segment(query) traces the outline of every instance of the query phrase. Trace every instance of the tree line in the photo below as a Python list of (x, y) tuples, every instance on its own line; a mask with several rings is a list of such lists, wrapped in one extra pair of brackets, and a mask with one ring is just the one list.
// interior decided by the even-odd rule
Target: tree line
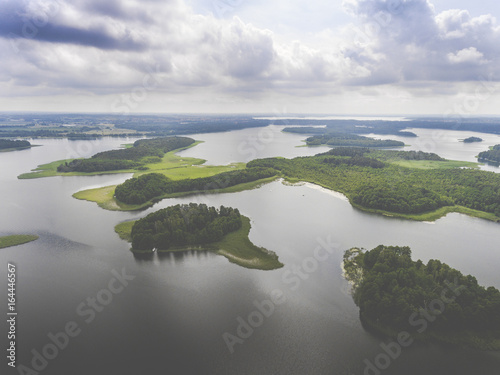
[(339, 146), (362, 147), (400, 147), (404, 146), (404, 142), (392, 140), (380, 140), (354, 134), (340, 133), (336, 132), (312, 136), (306, 139), (307, 145), (311, 146), (318, 145)]
[[(500, 291), (493, 287), (485, 288), (479, 285), (475, 277), (469, 275), (465, 276), (457, 270), (438, 260), (429, 260), (425, 265), (421, 260), (412, 261), (410, 247), (388, 246), (381, 245), (369, 251), (354, 248), (344, 253), (344, 266), (347, 278), (354, 282), (353, 297), (360, 310), (360, 316), (377, 326), (390, 327), (395, 330), (409, 330), (411, 326), (418, 328), (424, 323), (420, 320), (426, 313), (432, 315), (432, 324), (428, 324), (428, 332), (447, 332), (454, 333), (468, 330), (500, 338)], [(443, 292), (447, 299), (444, 309)], [(439, 307), (439, 312), (434, 311)]]
[(0, 139), (0, 149), (20, 148), (27, 148), (31, 147), (31, 143), (29, 141), (25, 140), (14, 140)]
[(202, 204), (191, 203), (168, 207), (150, 214), (134, 223), (131, 233), (132, 245), (133, 249), (142, 251), (165, 250), (170, 248), (191, 245), (202, 245), (212, 243), (221, 240), (226, 234), (239, 229), (242, 225), (241, 216), (238, 209), (222, 206), (218, 209)]
[(183, 192), (201, 192), (217, 190), (243, 183), (251, 182), (265, 178), (275, 176), (278, 172), (272, 168), (258, 168), (260, 167), (225, 172), (209, 177), (198, 178), (194, 179), (172, 180), (161, 174), (155, 173), (150, 173), (142, 175), (138, 177), (129, 179), (115, 188), (115, 197), (121, 202), (129, 204), (142, 204), (159, 197), (168, 194)]
[[(428, 170), (402, 167), (394, 164), (386, 163), (382, 166), (373, 168), (359, 156), (362, 151), (346, 150), (341, 153), (353, 153), (349, 157), (321, 154), (310, 157), (298, 157), (293, 159), (271, 158), (254, 160), (248, 163), (246, 167), (274, 168), (286, 177), (314, 182), (345, 194), (351, 202), (364, 208), (375, 209), (404, 214), (418, 214), (435, 210), (440, 207), (458, 205), (493, 214), (500, 218), (500, 175), (492, 172), (470, 169), (451, 168), (447, 169), (432, 169)], [(370, 152), (363, 155), (370, 157)]]
[(57, 171), (62, 173), (73, 172), (95, 172), (110, 171), (126, 169), (146, 169), (145, 164), (153, 162), (160, 162), (162, 157), (168, 152), (177, 149), (189, 146), (194, 143), (193, 139), (185, 137), (162, 137), (164, 138), (142, 139), (134, 142), (133, 147), (102, 152), (98, 153), (87, 159), (76, 159), (58, 166)]
[(478, 160), (481, 161), (491, 162), (496, 163), (500, 163), (500, 144), (493, 146), (491, 150), (480, 152), (478, 156)]

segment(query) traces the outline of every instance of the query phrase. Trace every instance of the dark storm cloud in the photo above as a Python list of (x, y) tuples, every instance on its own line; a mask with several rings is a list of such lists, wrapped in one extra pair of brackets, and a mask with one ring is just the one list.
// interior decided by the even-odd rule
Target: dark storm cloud
[(104, 27), (82, 28), (75, 26), (59, 25), (52, 22), (50, 10), (36, 14), (30, 14), (26, 11), (26, 7), (25, 3), (15, 3), (8, 1), (0, 4), (0, 37), (15, 39), (32, 39), (46, 42), (71, 44), (94, 47), (102, 49), (111, 50), (141, 51), (147, 48), (147, 44), (141, 41), (136, 40), (129, 35), (119, 38), (111, 35)]

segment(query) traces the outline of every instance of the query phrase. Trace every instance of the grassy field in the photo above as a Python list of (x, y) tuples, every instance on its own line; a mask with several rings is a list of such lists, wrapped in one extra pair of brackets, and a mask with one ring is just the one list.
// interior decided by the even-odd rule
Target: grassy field
[[(57, 171), (57, 167), (63, 163), (71, 161), (75, 159), (68, 159), (56, 161), (38, 166), (37, 168), (28, 173), (21, 174), (18, 179), (29, 179), (56, 176), (87, 176), (107, 174), (130, 173), (134, 173), (135, 177), (144, 174), (154, 172), (163, 174), (172, 179), (179, 179), (211, 176), (225, 171), (244, 168), (244, 163), (237, 163), (226, 166), (202, 166), (205, 161), (204, 159), (181, 157), (175, 154), (178, 152), (197, 145), (202, 142), (198, 141), (189, 146), (171, 151), (165, 154), (161, 162), (146, 164), (147, 170), (127, 169), (112, 171), (94, 172), (90, 173), (80, 172), (74, 172), (62, 173)], [(123, 145), (124, 148), (129, 148), (131, 145)]]
[(20, 245), (26, 243), (37, 240), (39, 237), (36, 235), (10, 235), (8, 236), (4, 236), (0, 237), (0, 248), (4, 248), (12, 246)]
[(135, 221), (126, 221), (128, 222), (123, 222), (115, 226), (115, 232), (118, 234), (120, 238), (126, 241), (131, 242), (131, 231)]
[[(231, 262), (246, 268), (265, 270), (271, 270), (283, 267), (276, 254), (261, 247), (256, 246), (250, 241), (248, 237), (251, 226), (249, 217), (242, 216), (242, 226), (239, 230), (229, 233), (220, 241), (204, 246), (180, 248), (174, 248), (160, 252), (179, 252), (191, 250), (207, 250), (212, 251), (227, 258)], [(115, 228), (115, 232), (124, 240), (130, 241), (130, 235), (132, 227), (135, 221), (119, 223)]]

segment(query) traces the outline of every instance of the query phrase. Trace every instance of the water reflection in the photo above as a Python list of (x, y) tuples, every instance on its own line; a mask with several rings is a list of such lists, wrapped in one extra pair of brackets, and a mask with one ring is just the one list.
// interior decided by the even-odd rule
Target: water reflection
[(132, 252), (135, 259), (137, 263), (142, 264), (149, 262), (158, 263), (163, 262), (173, 266), (177, 264), (181, 264), (194, 261), (197, 262), (202, 263), (209, 258), (214, 257), (222, 257), (216, 254), (211, 250), (199, 249), (201, 250), (170, 251), (159, 251), (139, 253), (140, 252)]

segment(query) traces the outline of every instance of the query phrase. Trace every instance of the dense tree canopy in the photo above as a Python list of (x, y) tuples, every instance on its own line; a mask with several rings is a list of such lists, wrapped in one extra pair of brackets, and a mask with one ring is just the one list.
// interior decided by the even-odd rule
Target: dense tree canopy
[(405, 146), (403, 142), (392, 140), (382, 140), (374, 139), (363, 136), (353, 134), (341, 133), (327, 133), (320, 135), (315, 135), (306, 139), (307, 144), (311, 146), (316, 145), (341, 146), (362, 147), (400, 147)]
[(452, 332), (467, 330), (495, 335), (500, 339), (500, 292), (493, 287), (485, 288), (478, 285), (476, 278), (462, 275), (459, 271), (437, 260), (430, 260), (426, 265), (421, 261), (412, 261), (410, 247), (386, 246), (381, 245), (369, 251), (354, 249), (346, 251), (344, 258), (344, 266), (347, 278), (354, 282), (354, 300), (359, 307), (361, 317), (375, 324), (396, 329), (421, 329), (423, 324), (419, 319), (427, 313), (430, 317), (427, 331)]
[(14, 140), (0, 139), (0, 150), (2, 149), (21, 148), (27, 148), (31, 147), (31, 143), (29, 141), (23, 140)]
[(241, 217), (238, 209), (222, 206), (218, 209), (201, 204), (190, 203), (168, 207), (155, 212), (135, 222), (131, 230), (132, 246), (134, 250), (150, 251), (154, 249), (165, 250), (171, 247), (179, 247), (189, 245), (200, 245), (212, 243), (221, 240), (225, 234), (239, 229), (242, 225)]
[[(379, 155), (380, 151), (369, 151), (346, 149), (341, 151), (331, 150), (332, 154), (321, 154), (311, 157), (298, 157), (293, 159), (273, 158), (255, 160), (248, 163), (247, 168), (261, 167), (266, 168), (274, 168), (286, 177), (314, 182), (345, 194), (351, 202), (365, 208), (382, 210), (404, 214), (418, 214), (434, 210), (441, 207), (457, 205), (494, 214), (500, 218), (500, 174), (478, 170), (456, 168), (427, 170), (403, 167), (388, 163), (381, 165), (364, 163), (372, 155)], [(335, 153), (344, 154), (353, 156), (336, 156)]]
[(269, 168), (247, 168), (247, 169), (225, 172), (209, 177), (172, 181), (162, 174), (154, 173), (146, 174), (135, 178), (129, 179), (115, 188), (115, 196), (119, 201), (129, 204), (142, 204), (167, 194), (182, 192), (201, 192), (217, 190), (243, 183), (250, 182), (274, 176), (278, 173), (275, 169)]
[(58, 172), (94, 172), (109, 171), (125, 169), (134, 169), (143, 167), (145, 163), (160, 162), (162, 157), (168, 152), (191, 145), (195, 140), (185, 137), (163, 137), (165, 138), (142, 139), (135, 142), (132, 147), (128, 148), (107, 151), (98, 153), (87, 159), (78, 159), (62, 164), (57, 168)]
[(491, 150), (481, 152), (478, 156), (478, 160), (481, 161), (491, 162), (496, 163), (500, 163), (500, 144), (493, 146)]

